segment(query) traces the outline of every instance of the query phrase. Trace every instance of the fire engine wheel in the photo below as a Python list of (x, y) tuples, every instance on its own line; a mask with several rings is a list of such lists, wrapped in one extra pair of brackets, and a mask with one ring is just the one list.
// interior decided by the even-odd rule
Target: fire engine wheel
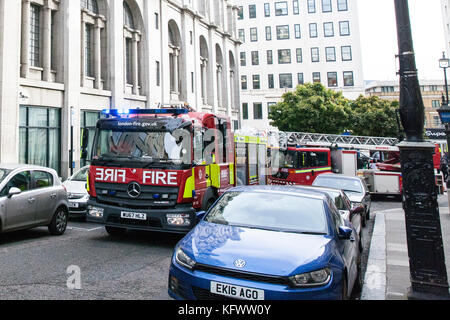
[(208, 211), (215, 202), (217, 199), (215, 192), (211, 189), (208, 189), (203, 198), (202, 211)]
[(123, 228), (112, 227), (106, 226), (105, 229), (107, 233), (111, 236), (120, 236), (125, 234), (127, 230)]

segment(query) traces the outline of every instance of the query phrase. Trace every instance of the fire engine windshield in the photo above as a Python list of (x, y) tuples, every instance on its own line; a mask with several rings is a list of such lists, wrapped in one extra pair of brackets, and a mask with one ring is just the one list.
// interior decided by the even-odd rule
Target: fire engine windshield
[(101, 130), (100, 129), (94, 150), (94, 159), (102, 160), (103, 159), (127, 158), (133, 160), (152, 161), (152, 162), (181, 164), (183, 153), (182, 141), (177, 141), (170, 132), (148, 132)]

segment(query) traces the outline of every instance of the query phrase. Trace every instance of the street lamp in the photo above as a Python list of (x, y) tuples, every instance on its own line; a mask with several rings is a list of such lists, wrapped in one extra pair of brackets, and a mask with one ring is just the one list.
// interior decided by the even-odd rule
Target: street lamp
[(439, 61), (439, 65), (444, 71), (445, 86), (446, 94), (446, 101), (445, 105), (448, 105), (449, 100), (449, 96), (447, 78), (447, 74), (446, 69), (449, 68), (450, 64), (450, 59), (446, 58), (445, 56), (445, 52), (443, 52), (443, 56)]
[[(419, 83), (412, 38), (411, 25), (409, 14), (408, 0), (394, 0), (397, 24), (400, 68), (400, 116), (406, 139), (399, 144), (403, 181), (402, 199), (404, 208), (410, 270), (411, 287), (408, 295), (409, 299), (450, 299), (449, 288), (443, 246), (442, 235), (433, 161), (434, 145), (423, 138), (424, 132), (425, 109)], [(447, 63), (443, 61), (443, 66)], [(450, 122), (450, 112), (448, 118)]]

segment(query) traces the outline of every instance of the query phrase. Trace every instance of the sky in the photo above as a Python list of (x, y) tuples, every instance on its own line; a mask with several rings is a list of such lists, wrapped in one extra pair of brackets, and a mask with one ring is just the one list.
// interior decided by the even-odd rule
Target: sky
[[(364, 75), (364, 80), (398, 80), (396, 73), (399, 68), (398, 61), (394, 58), (398, 53), (397, 35), (394, 0), (357, 0), (360, 17), (360, 26)], [(409, 0), (409, 6), (414, 48), (416, 55), (416, 62), (420, 80), (439, 80), (444, 78), (443, 70), (439, 68), (438, 60), (442, 57), (442, 53), (445, 49), (445, 43), (444, 26), (441, 8), (440, 0)]]

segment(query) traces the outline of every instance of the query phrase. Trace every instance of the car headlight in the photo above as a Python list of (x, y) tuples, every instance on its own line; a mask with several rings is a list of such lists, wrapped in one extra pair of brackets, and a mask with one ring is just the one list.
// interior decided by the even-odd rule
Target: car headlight
[(103, 218), (104, 213), (104, 209), (102, 208), (95, 207), (89, 206), (88, 208), (88, 212), (90, 216), (97, 218)]
[(196, 264), (196, 262), (192, 259), (180, 248), (178, 248), (175, 255), (176, 261), (181, 265), (191, 270), (193, 270)]
[(301, 274), (290, 277), (291, 284), (295, 287), (315, 287), (327, 285), (331, 280), (331, 270), (327, 268), (308, 273)]

